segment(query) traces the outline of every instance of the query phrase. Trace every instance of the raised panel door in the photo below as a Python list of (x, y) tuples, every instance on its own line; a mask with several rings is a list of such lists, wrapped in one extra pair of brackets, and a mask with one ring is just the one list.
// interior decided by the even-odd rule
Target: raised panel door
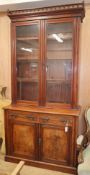
[(70, 165), (71, 158), (72, 146), (72, 129), (70, 126), (68, 132), (65, 132), (65, 127), (61, 126), (50, 125), (46, 124), (41, 124), (41, 158), (40, 156), (41, 161), (43, 161), (57, 164)]
[(38, 151), (37, 144), (38, 146), (37, 140), (37, 136), (38, 126), (37, 124), (28, 122), (28, 123), (24, 121), (19, 121), (11, 119), (9, 123), (10, 134), (9, 135), (10, 138), (9, 138), (11, 145), (11, 151), (10, 149), (11, 155), (19, 157), (26, 158), (34, 160), (38, 159), (38, 154), (37, 149)]

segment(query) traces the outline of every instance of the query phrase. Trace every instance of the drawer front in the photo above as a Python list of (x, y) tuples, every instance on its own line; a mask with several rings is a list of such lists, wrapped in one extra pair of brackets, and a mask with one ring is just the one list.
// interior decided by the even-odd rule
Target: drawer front
[(74, 122), (73, 119), (73, 117), (71, 116), (60, 115), (56, 115), (52, 114), (52, 115), (47, 114), (43, 114), (41, 115), (40, 113), (39, 121), (40, 119), (40, 123), (45, 124), (51, 124), (65, 126), (67, 124), (69, 125), (67, 126), (72, 126)]
[(47, 114), (39, 113), (29, 112), (13, 111), (9, 111), (8, 114), (9, 119), (19, 121), (37, 123), (44, 124), (50, 124), (63, 126), (67, 125), (69, 126), (73, 126), (74, 122), (74, 120), (73, 116), (63, 115), (50, 114), (46, 113)]
[(25, 112), (15, 111), (9, 111), (8, 115), (9, 119), (19, 121), (27, 122), (31, 122), (38, 123), (39, 118), (38, 117), (36, 113)]

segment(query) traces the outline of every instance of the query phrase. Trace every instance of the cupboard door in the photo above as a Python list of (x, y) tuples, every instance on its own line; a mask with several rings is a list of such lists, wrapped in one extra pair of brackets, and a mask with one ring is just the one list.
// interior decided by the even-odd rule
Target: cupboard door
[(40, 152), (41, 156), (41, 161), (43, 161), (53, 163), (66, 165), (70, 165), (71, 158), (72, 146), (72, 129), (70, 126), (68, 132), (65, 132), (65, 127), (61, 126), (50, 125), (46, 124), (48, 125), (41, 124), (41, 131), (40, 129), (41, 135), (41, 154)]
[(38, 151), (37, 144), (37, 131), (38, 125), (34, 123), (27, 122), (16, 119), (10, 119), (9, 124), (9, 131), (10, 129), (9, 138), (10, 144), (11, 142), (10, 149), (11, 155), (19, 157), (27, 158), (35, 160), (35, 158), (36, 160), (38, 156), (37, 149)]
[(71, 91), (72, 83), (72, 72), (73, 54), (73, 24), (70, 20), (70, 22), (66, 22), (58, 20), (48, 20), (46, 26), (47, 44), (46, 49), (47, 47), (47, 52), (46, 56), (47, 60), (46, 69), (46, 100), (47, 102), (56, 103), (65, 103), (70, 104), (71, 102), (71, 95), (72, 89)]
[(17, 72), (16, 79), (17, 85), (16, 83), (17, 89), (17, 100), (37, 101), (38, 101), (39, 95), (39, 74), (39, 61), (40, 57), (39, 50), (40, 52), (39, 31), (39, 22), (30, 22), (28, 23), (22, 23), (16, 24), (16, 60)]

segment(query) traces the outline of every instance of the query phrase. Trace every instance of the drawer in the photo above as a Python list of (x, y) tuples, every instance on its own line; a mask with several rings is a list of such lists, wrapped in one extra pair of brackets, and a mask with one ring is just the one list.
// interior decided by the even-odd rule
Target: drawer
[(8, 114), (8, 118), (12, 120), (21, 121), (25, 122), (23, 121), (28, 122), (36, 122), (37, 123), (38, 122), (38, 118), (36, 114), (35, 113), (25, 112), (21, 113), (20, 111), (10, 111)]
[(18, 111), (9, 111), (8, 114), (8, 119), (19, 121), (32, 122), (43, 124), (49, 124), (58, 125), (65, 126), (68, 122), (68, 126), (72, 126), (74, 122), (74, 120), (73, 116), (63, 115), (49, 114), (45, 113), (47, 114), (43, 113), (45, 114), (41, 113), (28, 112), (22, 111), (24, 112)]
[(53, 124), (65, 126), (67, 124), (69, 125), (67, 126), (72, 126), (74, 122), (73, 120), (74, 120), (72, 116), (58, 115), (50, 115), (46, 114), (45, 116), (45, 114), (39, 117), (40, 123), (45, 124)]

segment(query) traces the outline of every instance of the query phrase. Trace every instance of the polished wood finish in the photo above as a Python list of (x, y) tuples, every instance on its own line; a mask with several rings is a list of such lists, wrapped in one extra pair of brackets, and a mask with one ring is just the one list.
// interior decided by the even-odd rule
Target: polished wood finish
[[(13, 161), (14, 159), (19, 160), (16, 158), (19, 158), (26, 159), (28, 164), (30, 164), (30, 160), (36, 161), (37, 160), (39, 161), (36, 166), (41, 162), (42, 168), (45, 162), (47, 166), (44, 166), (48, 168), (52, 167), (51, 164), (53, 164), (55, 170), (60, 170), (56, 168), (58, 164), (60, 167), (58, 166), (59, 169), (62, 165), (61, 171), (64, 165), (66, 167), (66, 171), (63, 172), (72, 172), (72, 167), (76, 168), (75, 167), (76, 163), (76, 156), (75, 158), (76, 152), (75, 143), (76, 139), (77, 131), (76, 125), (77, 127), (77, 122), (76, 122), (80, 112), (80, 110), (72, 110), (68, 109), (59, 111), (60, 112), (54, 110), (53, 109), (51, 114), (51, 109), (45, 110), (44, 108), (35, 111), (35, 108), (31, 108), (30, 112), (28, 107), (26, 111), (24, 106), (20, 108), (20, 107), (16, 105), (16, 107), (11, 105), (9, 108), (5, 109), (5, 124), (6, 122), (5, 129), (6, 131), (10, 131), (5, 133), (6, 139), (6, 157), (5, 159), (9, 161), (9, 157), (11, 156), (11, 160)], [(65, 132), (65, 128), (67, 124), (68, 122), (68, 132)], [(71, 114), (69, 114), (69, 111), (71, 111)]]
[(24, 155), (24, 158), (31, 159), (36, 159), (38, 153), (37, 152), (37, 133), (38, 127), (34, 121), (34, 116), (32, 117), (33, 116), (27, 113), (24, 114), (16, 112), (17, 111), (13, 112), (10, 111), (9, 115), (7, 119), (7, 126), (10, 132), (9, 133), (8, 142), (12, 143), (11, 144), (11, 149), (9, 150), (9, 154), (14, 155), (12, 156), (23, 157)]
[(73, 148), (70, 148), (72, 141), (72, 139), (70, 138), (72, 134), (70, 130), (72, 129), (70, 128), (68, 133), (65, 133), (65, 126), (63, 127), (64, 126), (51, 125), (45, 124), (41, 124), (41, 141), (42, 139), (41, 146), (41, 160), (45, 162), (49, 162), (53, 163), (66, 165), (70, 165), (70, 159), (69, 161), (71, 154), (71, 149)]
[[(36, 9), (19, 10), (15, 11), (10, 11), (8, 12), (8, 16), (13, 20), (19, 20), (19, 17), (21, 18), (21, 21), (23, 17), (28, 17), (28, 18), (32, 16), (36, 17), (39, 16), (46, 16), (46, 12), (49, 17), (50, 14), (50, 16), (54, 14), (57, 15), (59, 14), (61, 17), (67, 16), (67, 17), (71, 15), (71, 16), (78, 17), (78, 16), (82, 19), (83, 19), (85, 15), (84, 8), (84, 3), (81, 3), (77, 4), (73, 4), (58, 6), (52, 7), (48, 7)], [(17, 18), (18, 16), (18, 19), (15, 18)]]
[[(76, 140), (78, 133), (78, 120), (80, 113), (80, 108), (78, 105), (78, 77), (79, 43), (79, 37), (80, 23), (84, 17), (84, 3), (74, 4), (55, 7), (49, 7), (37, 9), (27, 10), (12, 11), (8, 12), (8, 15), (11, 19), (11, 27), (12, 49), (12, 104), (5, 108), (5, 127), (6, 149), (6, 153), (5, 160), (10, 161), (17, 162), (22, 159), (28, 164), (35, 166), (46, 168), (54, 170), (61, 171), (68, 173), (76, 173), (76, 155), (77, 151), (76, 144)], [(53, 34), (57, 34), (63, 38), (62, 44), (57, 42), (55, 38), (52, 38)], [(36, 32), (36, 26), (34, 29), (34, 25), (38, 25), (38, 29)]]
[[(79, 35), (80, 21), (83, 19), (84, 15), (84, 5), (85, 4), (81, 3), (80, 4), (76, 4), (66, 5), (58, 7), (46, 8), (32, 10), (16, 11), (11, 11), (7, 13), (10, 17), (12, 21), (12, 31), (11, 29), (12, 35), (12, 67), (12, 99), (13, 103), (14, 103), (22, 97), (22, 100), (27, 100), (28, 102), (30, 99), (30, 105), (32, 100), (34, 101), (38, 101), (40, 106), (42, 106), (46, 105), (46, 102), (51, 100), (51, 95), (52, 97), (52, 101), (60, 103), (70, 103), (70, 105), (74, 108), (78, 106), (78, 71), (79, 49)], [(69, 77), (71, 76), (71, 84), (70, 82), (65, 80), (64, 82), (60, 80), (57, 77), (57, 82), (53, 81), (49, 81), (47, 89), (46, 88), (47, 85), (46, 80), (48, 81), (50, 79), (46, 79), (46, 71), (47, 53), (46, 55), (47, 49), (47, 38), (46, 40), (47, 34), (47, 30), (46, 25), (53, 23), (51, 24), (61, 23), (59, 24), (68, 23), (72, 23), (73, 28), (72, 32), (73, 36), (72, 41), (72, 50), (71, 57), (69, 53), (69, 56), (70, 60), (72, 56), (72, 62), (71, 75), (67, 73)], [(18, 59), (22, 61), (22, 60), (18, 58), (25, 58), (26, 62), (28, 57), (26, 59), (25, 53), (21, 56), (16, 54), (16, 50), (17, 46), (16, 38), (20, 40), (20, 42), (25, 42), (33, 40), (33, 41), (39, 39), (39, 52), (37, 53), (39, 60), (39, 70), (38, 75), (39, 73), (38, 85), (37, 82), (37, 78), (32, 84), (31, 82), (28, 76), (26, 79), (18, 77), (17, 76), (16, 71), (16, 64), (23, 64), (23, 63), (18, 62)], [(26, 26), (27, 27), (35, 25), (36, 23), (38, 26), (39, 32), (38, 36), (28, 36), (24, 34), (25, 35), (23, 36), (22, 36), (20, 31), (20, 36), (16, 34), (16, 29), (17, 27), (21, 28)], [(63, 65), (59, 62), (54, 63), (53, 61), (53, 64), (56, 64), (54, 71), (54, 73), (56, 69), (56, 74), (60, 76), (61, 72), (58, 68), (58, 64)], [(68, 56), (61, 55), (62, 51), (59, 53), (59, 57), (68, 58)], [(57, 100), (55, 99), (55, 95), (54, 95), (59, 89), (59, 93), (57, 95)], [(22, 70), (20, 71), (24, 73), (25, 66), (25, 62), (23, 67), (22, 65)], [(29, 68), (30, 70), (29, 62), (27, 62), (27, 72)], [(28, 95), (27, 94), (26, 99), (25, 98), (25, 94), (26, 90)], [(52, 67), (52, 60), (50, 64), (50, 68)], [(34, 60), (36, 56), (33, 56), (33, 61)], [(30, 55), (29, 53), (29, 59), (28, 59), (30, 62)], [(17, 79), (18, 78), (18, 88), (17, 85)], [(46, 100), (46, 92), (48, 96)], [(22, 90), (19, 89), (21, 89), (21, 85), (19, 84), (22, 84)], [(64, 52), (65, 54), (66, 52), (66, 48)], [(31, 95), (33, 96), (29, 96), (29, 94), (33, 94)], [(37, 91), (38, 91), (38, 98), (37, 95)], [(19, 97), (17, 100), (17, 96)], [(23, 96), (21, 94), (22, 92)], [(32, 95), (35, 94), (35, 98), (34, 95)], [(28, 33), (29, 35), (29, 30)], [(31, 43), (30, 46), (32, 45)], [(67, 47), (66, 45), (65, 48)], [(54, 59), (55, 61), (55, 56)]]

